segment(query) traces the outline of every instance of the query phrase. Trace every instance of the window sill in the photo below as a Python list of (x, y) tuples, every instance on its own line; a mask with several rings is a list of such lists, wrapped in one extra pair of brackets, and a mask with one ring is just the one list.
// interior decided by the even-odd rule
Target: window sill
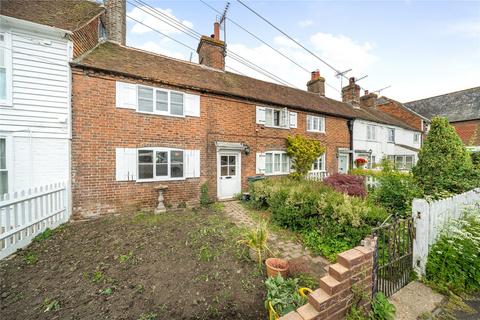
[(289, 173), (266, 173), (263, 175), (268, 176), (281, 176), (291, 174)]
[(306, 130), (306, 132), (311, 133), (313, 133), (326, 134), (326, 131), (309, 130)]
[(267, 128), (279, 129), (290, 130), (290, 127), (286, 127), (274, 126), (262, 125)]
[(175, 115), (160, 113), (151, 112), (135, 110), (138, 113), (142, 114), (158, 116), (162, 116), (178, 118), (186, 118), (186, 116), (184, 115)]
[(140, 179), (134, 180), (138, 183), (142, 183), (157, 182), (161, 182), (178, 181), (182, 181), (187, 179), (184, 177), (180, 177), (182, 178), (174, 178), (152, 179)]

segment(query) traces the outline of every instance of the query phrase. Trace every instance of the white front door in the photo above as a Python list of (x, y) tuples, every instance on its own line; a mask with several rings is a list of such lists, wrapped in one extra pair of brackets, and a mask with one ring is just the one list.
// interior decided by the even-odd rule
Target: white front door
[(241, 156), (240, 152), (219, 152), (217, 162), (217, 193), (219, 199), (224, 199), (233, 198), (237, 194), (241, 192)]
[(338, 156), (338, 172), (344, 174), (348, 173), (348, 166), (349, 168), (348, 161), (348, 154), (342, 154), (341, 152)]

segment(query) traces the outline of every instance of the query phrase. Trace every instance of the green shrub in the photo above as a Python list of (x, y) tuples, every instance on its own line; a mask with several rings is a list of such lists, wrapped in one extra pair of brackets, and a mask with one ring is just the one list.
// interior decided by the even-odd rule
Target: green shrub
[(320, 157), (325, 151), (325, 147), (320, 144), (319, 140), (315, 139), (311, 139), (307, 137), (300, 135), (294, 136), (287, 136), (287, 153), (292, 160), (294, 171), (291, 175), (294, 177), (299, 178), (305, 177), (311, 168), (314, 161)]
[(426, 266), (426, 279), (440, 289), (445, 290), (449, 290), (457, 294), (469, 293), (480, 290), (480, 209), (470, 212), (466, 212), (462, 218), (454, 221), (449, 221), (436, 243), (430, 249)]
[(384, 166), (380, 174), (376, 178), (380, 184), (370, 192), (369, 197), (377, 204), (385, 208), (389, 214), (391, 214), (403, 217), (410, 216), (412, 199), (422, 197), (422, 192), (416, 183), (412, 175), (407, 173), (403, 173), (393, 169), (388, 166)]
[(335, 191), (319, 182), (283, 178), (281, 179), (267, 179), (255, 182), (250, 189), (251, 198), (257, 207), (269, 207), (271, 212), (271, 220), (276, 224), (285, 228), (302, 233), (303, 242), (315, 252), (334, 260), (337, 253), (358, 245), (361, 240), (371, 232), (371, 227), (383, 222), (387, 215), (386, 211), (382, 208), (372, 204), (361, 198), (349, 196)]
[(269, 303), (271, 303), (275, 311), (281, 316), (285, 315), (290, 312), (295, 310), (306, 303), (307, 299), (299, 294), (298, 290), (300, 287), (298, 278), (283, 278), (280, 274), (275, 277), (269, 277), (265, 282), (267, 290), (267, 297), (265, 302), (265, 306), (268, 311)]
[(430, 130), (424, 143), (418, 155), (419, 158), (417, 164), (412, 171), (417, 182), (427, 195), (433, 198), (439, 198), (451, 195), (465, 192), (479, 185), (478, 173), (474, 169), (471, 158), (455, 130), (449, 123), (446, 118), (436, 117), (432, 119)]
[(383, 293), (380, 292), (375, 294), (372, 303), (372, 308), (370, 316), (371, 320), (395, 320), (395, 316), (396, 310), (394, 305), (390, 303)]

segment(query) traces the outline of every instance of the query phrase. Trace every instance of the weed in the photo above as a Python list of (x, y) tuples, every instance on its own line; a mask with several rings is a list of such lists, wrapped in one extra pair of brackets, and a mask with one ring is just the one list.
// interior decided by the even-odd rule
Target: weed
[(142, 313), (138, 319), (139, 320), (153, 320), (157, 319), (157, 314), (153, 312), (150, 312), (146, 313)]
[(98, 283), (99, 282), (104, 278), (104, 273), (103, 275), (102, 271), (96, 271), (92, 273), (84, 272), (83, 271), (83, 276), (84, 278), (89, 280), (94, 283)]
[(223, 203), (217, 202), (215, 203), (210, 204), (210, 209), (211, 209), (216, 213), (220, 213), (224, 211), (225, 205)]
[(202, 184), (200, 188), (200, 202), (201, 206), (205, 207), (209, 205), (211, 201), (208, 193), (209, 192), (208, 188), (208, 184), (206, 182)]
[(40, 242), (48, 239), (52, 237), (54, 233), (53, 229), (47, 228), (45, 231), (39, 234), (31, 240), (33, 241), (31, 242)]
[(215, 256), (210, 247), (206, 245), (205, 245), (200, 248), (200, 250), (199, 259), (204, 262), (209, 262), (213, 260)]
[(99, 294), (102, 295), (109, 296), (113, 294), (114, 288), (115, 287), (108, 287), (104, 289), (99, 291)]
[(58, 301), (59, 300), (46, 298), (40, 306), (40, 308), (44, 311), (42, 312), (56, 311), (60, 309), (60, 302)]
[(33, 265), (37, 263), (38, 261), (38, 256), (35, 252), (31, 251), (29, 251), (24, 257), (24, 262), (28, 265)]
[(121, 262), (119, 263), (124, 263), (131, 259), (133, 257), (133, 253), (131, 250), (128, 254), (124, 255), (120, 255), (118, 259)]

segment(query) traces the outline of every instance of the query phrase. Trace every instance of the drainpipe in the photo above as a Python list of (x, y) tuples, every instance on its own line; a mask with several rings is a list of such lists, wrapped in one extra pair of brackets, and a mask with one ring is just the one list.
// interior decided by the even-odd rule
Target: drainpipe
[(349, 149), (351, 150), (349, 160), (349, 166), (352, 170), (353, 168), (353, 128), (355, 119), (352, 119), (347, 121), (348, 128), (350, 136), (350, 145)]

